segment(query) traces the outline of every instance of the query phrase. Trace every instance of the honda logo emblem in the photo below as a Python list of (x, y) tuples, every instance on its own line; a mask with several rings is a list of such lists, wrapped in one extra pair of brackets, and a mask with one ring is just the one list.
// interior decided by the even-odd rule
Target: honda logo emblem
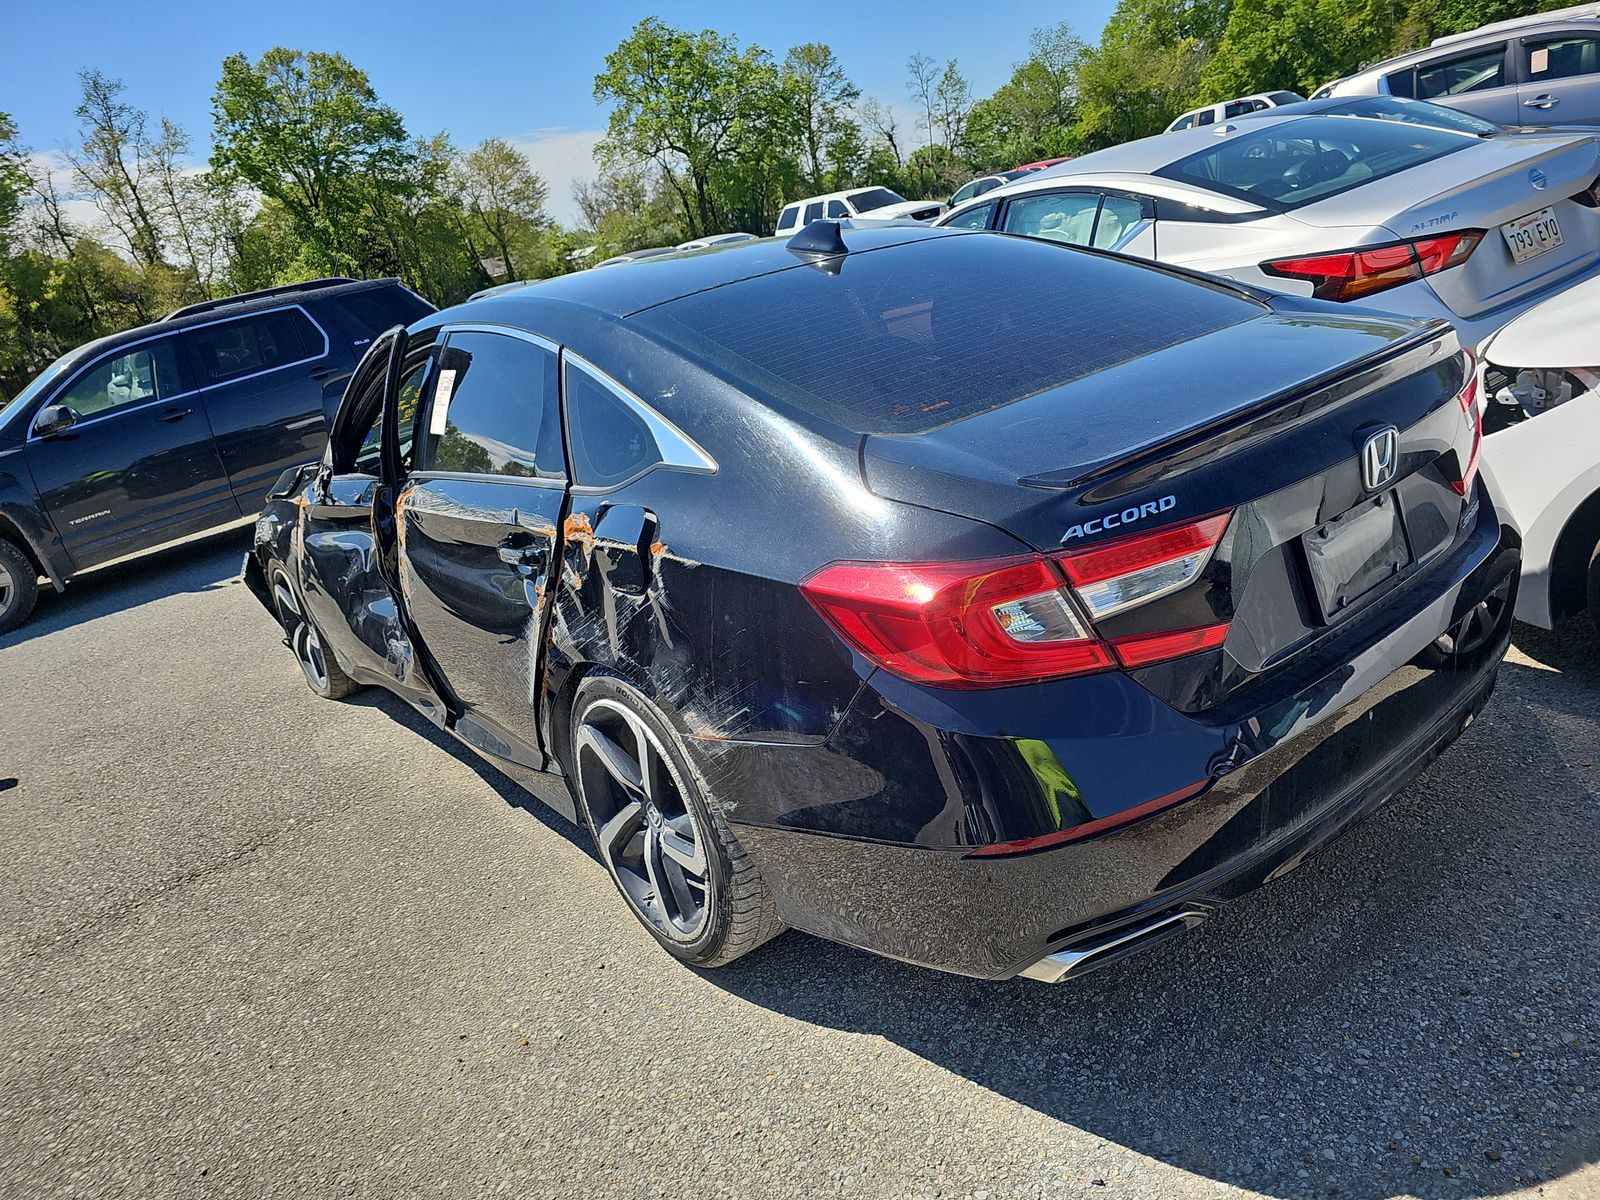
[(1369, 436), (1362, 445), (1360, 459), (1363, 485), (1367, 491), (1376, 491), (1388, 485), (1395, 478), (1398, 468), (1398, 431), (1394, 426), (1388, 426)]

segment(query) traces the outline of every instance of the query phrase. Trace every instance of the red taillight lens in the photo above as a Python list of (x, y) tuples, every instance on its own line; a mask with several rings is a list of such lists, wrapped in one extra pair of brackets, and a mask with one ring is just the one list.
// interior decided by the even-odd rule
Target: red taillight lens
[(1457, 397), (1466, 421), (1471, 426), (1471, 441), (1467, 460), (1460, 480), (1451, 482), (1451, 487), (1464, 497), (1469, 493), (1478, 470), (1482, 443), (1482, 426), (1481, 413), (1478, 403), (1478, 379), (1475, 358), (1471, 350), (1463, 350), (1466, 372), (1466, 379)]
[(1336, 301), (1348, 301), (1428, 276), (1465, 262), (1484, 237), (1482, 230), (1468, 230), (1419, 240), (1320, 255), (1264, 262), (1261, 267), (1266, 273), (1311, 282), (1315, 298)]
[(1188, 524), (1121, 539), (1090, 550), (1050, 557), (1039, 555), (979, 562), (933, 563), (839, 562), (823, 568), (799, 584), (804, 596), (850, 645), (879, 666), (913, 681), (954, 688), (999, 687), (1121, 667), (1143, 666), (1222, 645), (1228, 632), (1226, 621), (1201, 628), (1154, 632), (1106, 642), (1080, 614), (1080, 603), (1096, 619), (1126, 611), (1189, 585), (1198, 576), (1226, 529), (1229, 514), (1217, 514)]

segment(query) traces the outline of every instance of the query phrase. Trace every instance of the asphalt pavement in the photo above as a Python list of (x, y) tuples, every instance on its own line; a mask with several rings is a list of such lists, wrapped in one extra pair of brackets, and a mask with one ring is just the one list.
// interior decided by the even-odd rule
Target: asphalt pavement
[(1486, 714), (1421, 780), (1322, 856), (1183, 937), (1070, 984), (983, 983), (927, 972), (791, 933), (732, 967), (702, 975), (674, 964), (627, 916), (582, 834), (380, 693), (316, 700), (236, 570), (249, 534), (238, 531), (81, 579), (0, 647), (0, 1197), (775, 1197), (1600, 1196), (1600, 856), (1600, 641), (1581, 623), (1550, 634), (1521, 627)]

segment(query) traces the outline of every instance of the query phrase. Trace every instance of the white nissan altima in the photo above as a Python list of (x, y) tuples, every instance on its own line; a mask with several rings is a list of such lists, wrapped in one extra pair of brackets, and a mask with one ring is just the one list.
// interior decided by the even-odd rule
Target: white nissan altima
[(989, 192), (938, 219), (940, 226), (998, 229), (1159, 260), (1282, 291), (1452, 322), (1466, 345), (1473, 346), (1528, 308), (1600, 271), (1600, 130), (1541, 133), (1475, 132), (1424, 124), (1399, 101), (1396, 112), (1370, 116), (1258, 114), (1247, 120), (1161, 135), (1086, 155)]

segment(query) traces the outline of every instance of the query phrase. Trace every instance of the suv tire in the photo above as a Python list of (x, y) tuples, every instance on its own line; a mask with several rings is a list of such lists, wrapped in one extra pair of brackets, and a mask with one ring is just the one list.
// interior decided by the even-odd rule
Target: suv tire
[(33, 611), (38, 595), (38, 571), (28, 554), (10, 540), (0, 539), (0, 635), (20, 626)]

